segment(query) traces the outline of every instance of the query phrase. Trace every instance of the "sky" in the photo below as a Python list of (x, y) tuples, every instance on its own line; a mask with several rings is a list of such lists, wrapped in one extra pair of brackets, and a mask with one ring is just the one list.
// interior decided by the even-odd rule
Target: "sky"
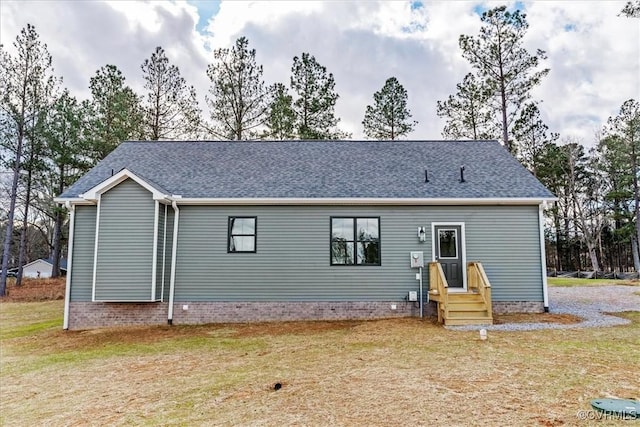
[(524, 1), (512, 2), (472, 1), (246, 1), (110, 1), (88, 0), (69, 1), (1, 0), (0, 5), (0, 42), (9, 50), (19, 31), (29, 23), (33, 24), (52, 55), (56, 75), (63, 77), (63, 86), (81, 100), (89, 97), (89, 80), (101, 66), (113, 64), (123, 71), (128, 85), (140, 93), (144, 92), (140, 65), (159, 46), (163, 47), (172, 64), (177, 65), (188, 84), (195, 86), (203, 111), (208, 111), (204, 99), (211, 84), (206, 74), (207, 65), (213, 62), (213, 51), (218, 48), (230, 47), (238, 37), (246, 36), (259, 64), (263, 65), (265, 83), (289, 83), (293, 58), (307, 51), (334, 76), (339, 97), (335, 107), (340, 129), (351, 133), (354, 139), (364, 138), (362, 122), (366, 106), (372, 104), (374, 92), (379, 91), (389, 77), (396, 77), (408, 92), (408, 106), (417, 124), (409, 139), (441, 139), (445, 121), (436, 115), (436, 102), (456, 93), (456, 86), (471, 69), (458, 46), (459, 35), (477, 35), (481, 26), (480, 15), (484, 10), (504, 4), (525, 13), (530, 26), (523, 43), (530, 53), (542, 48), (549, 58), (542, 65), (551, 69), (550, 73), (532, 93), (550, 130), (566, 138), (576, 139), (588, 147), (594, 145), (597, 133), (611, 116), (616, 116), (623, 102), (631, 98), (640, 100), (640, 20), (618, 16), (626, 1)]

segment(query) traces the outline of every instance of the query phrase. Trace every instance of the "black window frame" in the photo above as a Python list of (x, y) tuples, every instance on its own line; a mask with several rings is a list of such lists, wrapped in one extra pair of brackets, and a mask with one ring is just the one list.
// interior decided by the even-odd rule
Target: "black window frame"
[[(257, 253), (257, 245), (258, 225), (257, 216), (228, 216), (228, 224), (227, 253), (237, 254), (238, 253)], [(232, 234), (232, 220), (236, 219), (254, 219), (254, 234)], [(254, 241), (253, 249), (252, 251), (244, 250), (231, 250), (232, 237), (253, 237)]]
[[(378, 216), (341, 216), (331, 216), (329, 220), (329, 256), (330, 266), (348, 266), (361, 267), (382, 266), (381, 236), (381, 218)], [(347, 243), (352, 242), (354, 247), (353, 252), (353, 263), (349, 264), (345, 263), (333, 263), (333, 245), (334, 241), (333, 236), (333, 219), (351, 219), (353, 222), (353, 240), (348, 240)], [(377, 220), (378, 235), (377, 239), (378, 247), (378, 263), (357, 263), (357, 245), (361, 242), (366, 242), (366, 240), (357, 240), (357, 234), (358, 230), (357, 225), (358, 220), (366, 220), (369, 219), (373, 219)]]

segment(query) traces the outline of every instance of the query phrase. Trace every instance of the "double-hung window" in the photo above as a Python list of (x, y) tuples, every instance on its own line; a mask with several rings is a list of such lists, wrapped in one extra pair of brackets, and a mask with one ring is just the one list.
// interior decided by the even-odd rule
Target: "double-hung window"
[(257, 217), (229, 217), (228, 226), (228, 252), (233, 253), (241, 252), (250, 253), (256, 253), (257, 222)]
[(381, 265), (379, 218), (375, 217), (331, 217), (331, 248), (330, 261), (331, 265)]

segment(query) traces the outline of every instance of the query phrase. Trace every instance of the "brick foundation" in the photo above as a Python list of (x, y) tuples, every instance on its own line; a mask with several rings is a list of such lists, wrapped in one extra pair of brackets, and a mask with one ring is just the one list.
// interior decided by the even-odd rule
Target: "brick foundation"
[[(269, 321), (330, 320), (371, 319), (409, 317), (419, 317), (419, 308), (412, 303), (403, 301), (390, 301), (388, 302), (178, 302), (174, 304), (173, 324), (235, 323)], [(69, 329), (84, 329), (114, 326), (151, 325), (167, 325), (168, 303), (112, 303), (70, 302)], [(538, 313), (544, 311), (543, 302), (520, 301), (518, 302), (493, 302), (493, 312), (497, 314), (516, 313)], [(424, 316), (428, 317), (436, 315), (436, 306), (434, 302), (425, 305)], [(396, 305), (395, 311), (390, 307)]]
[(526, 301), (494, 301), (492, 305), (493, 313), (498, 314), (528, 313), (540, 313), (544, 312), (544, 302)]
[[(389, 302), (178, 302), (174, 303), (173, 324), (235, 323), (269, 321), (330, 320), (369, 319), (411, 317), (419, 317), (419, 308), (412, 303), (401, 301), (391, 301)], [(69, 329), (82, 329), (111, 326), (167, 324), (168, 303), (112, 303), (70, 302)], [(425, 316), (435, 316), (435, 304), (425, 305)], [(391, 309), (394, 304), (396, 309)]]
[(121, 326), (144, 325), (167, 324), (167, 317), (168, 303), (109, 303), (87, 302), (70, 302), (69, 319), (69, 329), (85, 329), (110, 326)]

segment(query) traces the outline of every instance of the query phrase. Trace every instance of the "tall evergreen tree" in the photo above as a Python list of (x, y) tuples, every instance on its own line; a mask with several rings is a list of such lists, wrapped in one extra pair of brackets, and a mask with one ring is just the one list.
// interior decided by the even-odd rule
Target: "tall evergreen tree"
[(536, 103), (532, 102), (526, 105), (522, 110), (520, 116), (515, 122), (513, 128), (513, 140), (517, 143), (518, 151), (517, 156), (521, 163), (531, 171), (535, 175), (537, 175), (538, 163), (544, 146), (555, 141), (560, 137), (557, 133), (552, 133), (548, 134), (548, 126), (541, 120), (539, 108)]
[(207, 100), (214, 126), (208, 130), (215, 136), (235, 140), (251, 139), (257, 135), (257, 129), (264, 124), (267, 116), (269, 93), (263, 81), (263, 66), (256, 63), (256, 51), (248, 47), (248, 39), (244, 37), (239, 37), (232, 48), (215, 49), (214, 54), (215, 62), (208, 66), (207, 74), (212, 84)]
[(558, 202), (553, 204), (547, 213), (551, 214), (553, 225), (553, 230), (552, 234), (556, 252), (555, 267), (558, 271), (568, 268), (567, 257), (568, 259), (568, 224), (563, 228), (564, 220), (568, 218), (567, 208), (571, 205), (566, 201), (568, 197), (564, 197), (564, 186), (567, 180), (565, 172), (568, 161), (566, 150), (554, 143), (543, 146), (537, 161), (537, 178), (554, 194), (559, 198)]
[(464, 78), (462, 83), (457, 84), (457, 93), (448, 97), (447, 101), (437, 101), (437, 113), (439, 117), (447, 118), (447, 122), (442, 133), (444, 138), (455, 139), (496, 139), (499, 134), (499, 126), (490, 106), (491, 92), (470, 72)]
[(463, 57), (468, 60), (476, 72), (478, 77), (489, 90), (493, 98), (493, 109), (496, 115), (500, 117), (503, 144), (514, 154), (518, 151), (511, 137), (511, 127), (514, 121), (518, 117), (523, 103), (529, 99), (531, 90), (541, 82), (542, 78), (548, 74), (549, 69), (538, 69), (540, 62), (546, 58), (545, 52), (538, 49), (533, 55), (523, 47), (523, 39), (528, 28), (525, 14), (521, 14), (519, 10), (512, 12), (508, 11), (505, 5), (483, 12), (481, 17), (482, 25), (479, 36), (460, 35), (459, 42)]
[(144, 124), (144, 134), (146, 139), (156, 140), (167, 139), (181, 139), (196, 138), (200, 129), (201, 115), (197, 100), (195, 88), (187, 85), (177, 66), (170, 64), (163, 48), (158, 46), (150, 58), (145, 60), (141, 67), (145, 84), (146, 95), (143, 102)]
[(143, 116), (139, 98), (131, 88), (125, 85), (125, 78), (115, 65), (107, 65), (97, 70), (96, 75), (90, 79), (91, 101), (83, 103), (88, 119), (86, 133), (91, 148), (90, 156), (95, 163), (104, 158), (124, 140), (143, 138), (142, 124)]
[(395, 77), (387, 79), (382, 89), (374, 93), (374, 106), (368, 105), (366, 108), (363, 124), (365, 134), (371, 138), (381, 140), (393, 140), (406, 135), (412, 131), (418, 122), (410, 120), (412, 116), (407, 106), (407, 101), (408, 97), (406, 89), (401, 85)]
[[(56, 101), (48, 119), (46, 134), (49, 162), (46, 184), (51, 190), (42, 194), (59, 195), (83, 173), (89, 169), (90, 165), (89, 159), (84, 155), (87, 150), (86, 141), (82, 137), (84, 122), (83, 110), (76, 98), (71, 96), (67, 89), (62, 94)], [(52, 198), (48, 198), (43, 209), (48, 216), (54, 221), (54, 229), (52, 239), (52, 277), (57, 277), (60, 273), (60, 260), (62, 253), (62, 237), (64, 225), (66, 218), (66, 209), (54, 202)]]
[(291, 87), (295, 95), (293, 106), (296, 116), (296, 131), (299, 139), (338, 139), (347, 135), (340, 131), (336, 127), (339, 121), (335, 116), (334, 110), (336, 102), (339, 96), (335, 91), (335, 83), (333, 75), (327, 72), (326, 68), (317, 62), (315, 58), (308, 53), (303, 53), (301, 57), (295, 56), (293, 60), (291, 83)]
[(639, 243), (640, 241), (640, 103), (633, 98), (624, 102), (620, 109), (619, 114), (615, 117), (610, 117), (605, 130), (606, 135), (615, 138), (619, 145), (623, 155), (626, 159), (625, 163), (629, 165), (628, 175), (633, 191), (633, 202), (635, 221), (635, 232), (632, 238), (632, 246), (634, 249), (636, 268), (640, 268), (640, 260), (638, 260), (640, 251)]
[[(612, 245), (624, 245), (629, 244), (632, 248), (632, 256), (636, 271), (640, 271), (640, 260), (638, 256), (637, 246), (634, 242), (635, 230), (635, 214), (632, 166), (632, 160), (628, 154), (628, 148), (621, 136), (613, 134), (605, 136), (598, 142), (597, 153), (599, 160), (599, 167), (607, 190), (605, 197), (612, 221)], [(621, 264), (617, 264), (621, 271), (626, 267)]]
[(275, 83), (271, 89), (272, 99), (269, 106), (266, 123), (267, 128), (263, 135), (264, 138), (282, 140), (295, 138), (295, 113), (293, 110), (293, 98), (289, 93), (287, 87), (281, 83)]
[(35, 154), (35, 138), (39, 137), (36, 127), (40, 125), (40, 120), (49, 107), (48, 98), (57, 83), (53, 76), (52, 59), (45, 44), (41, 42), (34, 26), (28, 24), (16, 38), (14, 45), (16, 52), (15, 56), (6, 51), (3, 45), (0, 46), (0, 130), (3, 134), (1, 140), (4, 148), (9, 154), (8, 160), (10, 164), (12, 175), (9, 206), (3, 247), (2, 268), (0, 275), (0, 296), (5, 296), (8, 264), (12, 241), (19, 180), (21, 174), (25, 168), (25, 154)]

